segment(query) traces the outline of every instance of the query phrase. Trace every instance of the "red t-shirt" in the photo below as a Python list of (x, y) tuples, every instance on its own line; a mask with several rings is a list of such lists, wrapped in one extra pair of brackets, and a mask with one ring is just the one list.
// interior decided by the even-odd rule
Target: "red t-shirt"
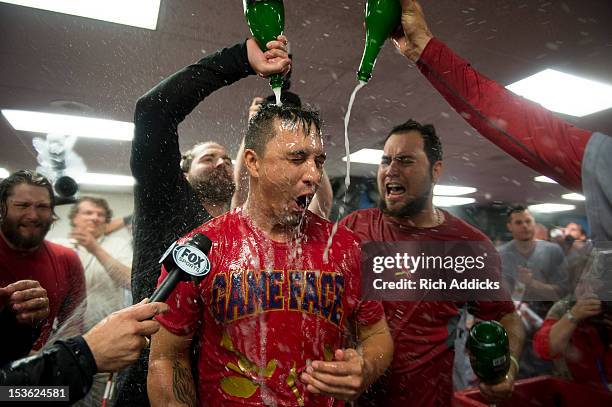
[(564, 355), (551, 356), (549, 341), (552, 327), (563, 315), (549, 316), (534, 336), (533, 345), (534, 350), (543, 360), (554, 360), (563, 358), (574, 381), (592, 385), (599, 388), (605, 388), (605, 385), (612, 384), (612, 347), (604, 345), (594, 325), (587, 323), (580, 323), (571, 336), (569, 349)]
[[(84, 301), (86, 292), (84, 272), (80, 261), (76, 253), (72, 250), (45, 240), (37, 250), (30, 252), (26, 252), (14, 250), (9, 247), (4, 239), (0, 237), (0, 286), (4, 286), (20, 280), (36, 280), (46, 289), (49, 300), (50, 313), (45, 324), (41, 327), (41, 335), (32, 348), (38, 350), (47, 342), (57, 317), (57, 323), (61, 325), (71, 317), (76, 309), (81, 304), (79, 311), (83, 311), (85, 307)], [(76, 322), (82, 328), (82, 318), (77, 318)]]
[[(338, 227), (329, 250), (328, 261), (324, 261), (324, 254), (333, 224), (309, 212), (304, 217), (302, 243), (278, 243), (267, 238), (237, 209), (200, 226), (189, 234), (204, 233), (214, 242), (208, 256), (213, 267), (197, 288), (192, 282), (181, 282), (167, 301), (171, 311), (158, 319), (165, 328), (176, 335), (196, 334), (199, 339), (199, 405), (297, 405), (301, 398), (306, 405), (322, 406), (343, 405), (331, 398), (308, 393), (298, 378), (310, 360), (330, 360), (335, 350), (344, 346), (355, 324), (369, 325), (379, 321), (384, 315), (380, 302), (360, 302), (360, 248), (356, 236), (344, 227)], [(167, 275), (163, 269), (160, 281)]]
[[(393, 361), (389, 372), (380, 382), (385, 389), (375, 393), (376, 405), (395, 403), (399, 405), (431, 406), (450, 405), (452, 394), (452, 380), (453, 350), (456, 328), (460, 316), (458, 303), (437, 301), (425, 302), (394, 302), (384, 301), (383, 306), (395, 345)], [(370, 241), (410, 241), (419, 240), (456, 241), (461, 240), (490, 242), (485, 234), (444, 210), (444, 223), (434, 228), (421, 228), (401, 226), (385, 215), (378, 209), (373, 208), (353, 212), (339, 222), (355, 232), (363, 242)], [(515, 311), (511, 301), (492, 302), (488, 301), (470, 302), (470, 311), (483, 320), (499, 319), (506, 314)], [(490, 253), (496, 253), (491, 243)]]

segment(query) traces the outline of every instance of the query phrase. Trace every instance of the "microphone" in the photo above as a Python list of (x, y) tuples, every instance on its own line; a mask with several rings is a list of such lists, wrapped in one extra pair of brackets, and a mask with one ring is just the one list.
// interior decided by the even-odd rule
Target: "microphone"
[(197, 233), (182, 244), (174, 243), (169, 247), (160, 260), (160, 264), (164, 264), (166, 268), (170, 270), (166, 277), (157, 288), (150, 298), (148, 302), (165, 302), (180, 281), (187, 281), (191, 280), (198, 284), (206, 274), (210, 273), (211, 264), (207, 256), (212, 246), (212, 242), (206, 235)]

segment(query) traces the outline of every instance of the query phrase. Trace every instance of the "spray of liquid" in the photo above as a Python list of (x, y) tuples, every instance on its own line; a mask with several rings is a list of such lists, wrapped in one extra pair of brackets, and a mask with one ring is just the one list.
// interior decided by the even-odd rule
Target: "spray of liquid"
[(273, 88), (274, 96), (275, 94), (276, 104), (278, 106), (282, 106), (281, 97), (281, 88), (279, 87), (275, 88)]
[[(359, 82), (356, 86), (351, 94), (344, 120), (344, 135), (345, 147), (346, 165), (345, 188), (345, 192), (343, 200), (343, 203), (346, 204), (347, 194), (350, 184), (350, 144), (348, 134), (348, 127), (353, 104), (357, 93), (362, 88), (368, 83), (359, 79)], [(327, 264), (329, 256), (329, 251), (339, 223), (336, 222), (333, 228), (323, 255), (323, 261)], [(339, 216), (339, 220), (344, 214), (344, 205), (340, 207)]]

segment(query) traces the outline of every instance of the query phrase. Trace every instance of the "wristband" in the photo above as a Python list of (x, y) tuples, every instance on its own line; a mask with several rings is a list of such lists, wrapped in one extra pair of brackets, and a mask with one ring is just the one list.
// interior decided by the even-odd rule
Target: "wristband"
[(516, 374), (518, 374), (520, 367), (519, 363), (517, 359), (514, 355), (510, 355), (511, 364), (512, 362), (516, 367)]
[(566, 313), (567, 318), (571, 323), (576, 324), (578, 323), (578, 321), (574, 315), (572, 314), (571, 309), (568, 309)]

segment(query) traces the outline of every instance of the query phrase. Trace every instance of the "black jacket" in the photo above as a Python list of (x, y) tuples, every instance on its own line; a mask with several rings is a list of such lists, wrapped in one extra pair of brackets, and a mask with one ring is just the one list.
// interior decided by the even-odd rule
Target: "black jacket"
[[(155, 289), (160, 272), (159, 260), (167, 247), (179, 238), (211, 218), (200, 202), (195, 192), (186, 179), (180, 167), (181, 154), (179, 148), (178, 126), (193, 109), (212, 92), (255, 73), (249, 65), (245, 42), (214, 53), (166, 78), (137, 101), (134, 118), (135, 134), (132, 144), (131, 167), (136, 183), (134, 190), (134, 255), (132, 267), (132, 291), (134, 304), (150, 296)], [(144, 350), (138, 363), (131, 366), (119, 375), (115, 406), (139, 406), (148, 405), (146, 386), (146, 375), (148, 364), (148, 350)]]
[[(0, 371), (0, 386), (69, 386), (69, 404), (73, 403), (84, 397), (92, 386), (93, 376), (98, 372), (95, 360), (88, 345), (80, 335), (63, 341), (57, 341), (37, 355), (17, 360), (4, 366)], [(68, 403), (53, 403), (64, 406)], [(22, 401), (20, 405), (24, 405)]]

